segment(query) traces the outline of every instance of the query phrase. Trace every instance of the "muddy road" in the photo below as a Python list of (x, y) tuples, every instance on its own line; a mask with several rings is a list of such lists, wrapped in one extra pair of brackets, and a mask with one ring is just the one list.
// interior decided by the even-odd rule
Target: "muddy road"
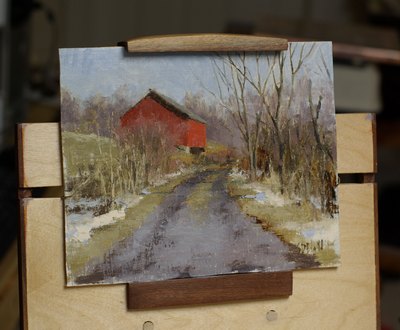
[[(163, 280), (167, 279), (247, 272), (252, 271), (281, 271), (296, 268), (295, 262), (288, 260), (289, 247), (280, 240), (275, 234), (264, 231), (256, 221), (242, 212), (236, 202), (229, 195), (227, 189), (228, 169), (201, 172), (178, 186), (164, 200), (146, 219), (141, 227), (131, 236), (115, 244), (109, 252), (104, 255), (103, 260), (97, 260), (87, 266), (86, 274), (77, 278), (76, 283), (112, 283)], [(206, 198), (203, 204), (192, 206), (194, 193), (200, 189), (203, 184), (201, 192)]]

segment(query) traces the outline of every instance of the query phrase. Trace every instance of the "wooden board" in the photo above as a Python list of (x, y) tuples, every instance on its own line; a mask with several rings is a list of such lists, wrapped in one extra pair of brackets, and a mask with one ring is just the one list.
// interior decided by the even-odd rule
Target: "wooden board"
[(337, 161), (338, 171), (340, 174), (351, 173), (376, 173), (377, 169), (376, 144), (376, 134), (375, 115), (371, 114), (348, 114), (344, 115), (336, 115), (337, 123)]
[(288, 39), (290, 41), (304, 41), (331, 40), (333, 43), (333, 55), (335, 59), (344, 59), (352, 61), (365, 61), (380, 64), (385, 64), (400, 65), (400, 46), (396, 29), (376, 26), (357, 24), (352, 23), (348, 24), (341, 23), (340, 25), (327, 22), (309, 22), (302, 19), (281, 18), (268, 16), (261, 19), (254, 29), (257, 35), (274, 36)]
[(395, 49), (376, 48), (364, 46), (355, 45), (340, 43), (333, 43), (333, 54), (335, 59), (345, 59), (355, 61), (357, 60), (371, 62), (379, 64), (396, 65), (400, 65), (400, 51)]
[[(358, 184), (343, 184), (339, 186), (341, 254), (342, 265), (336, 269), (298, 271), (293, 274), (293, 294), (290, 298), (179, 308), (160, 310), (127, 312), (126, 307), (126, 285), (65, 288), (64, 263), (64, 247), (63, 206), (60, 198), (26, 198), (22, 200), (23, 221), (22, 226), (22, 262), (23, 294), (26, 318), (25, 325), (32, 329), (104, 329), (139, 329), (153, 323), (156, 329), (225, 329), (264, 328), (271, 325), (279, 329), (294, 328), (305, 329), (317, 327), (323, 329), (376, 329), (378, 322), (378, 301), (376, 239), (376, 185), (372, 183)], [(338, 167), (340, 173), (370, 173), (376, 169), (373, 136), (374, 118), (368, 115), (347, 115), (338, 115)], [(54, 144), (48, 148), (38, 148), (32, 143), (22, 143), (23, 153), (24, 186), (29, 187), (30, 181), (39, 186), (53, 174), (59, 178), (51, 182), (54, 186), (61, 185), (61, 173), (58, 124), (42, 124), (33, 131), (27, 124), (20, 127), (25, 141), (46, 141), (46, 146)]]
[(62, 168), (60, 146), (60, 134), (59, 123), (36, 123), (32, 124), (22, 124), (18, 125), (18, 147), (19, 155), (18, 159), (19, 175), (19, 188), (28, 188), (58, 186), (62, 186)]
[(210, 303), (223, 303), (235, 301), (273, 298), (292, 295), (292, 272), (276, 272), (274, 273), (260, 273), (219, 276), (204, 278), (179, 279), (155, 282), (133, 283), (128, 285), (128, 309), (144, 309), (177, 306), (180, 306)]
[(288, 44), (286, 39), (256, 36), (224, 34), (198, 34), (194, 35), (172, 35), (145, 37), (133, 39), (119, 44), (125, 46), (129, 52), (134, 52), (138, 53), (147, 52), (203, 52), (218, 51), (222, 52), (231, 51), (276, 51), (287, 50)]
[[(20, 188), (27, 187), (33, 188), (47, 186), (62, 186), (62, 167), (60, 153), (60, 138), (59, 123), (39, 123), (37, 124), (20, 124), (19, 130), (22, 142), (19, 147), (23, 155), (20, 159)], [(371, 173), (376, 172), (376, 156), (374, 150), (374, 124), (375, 116), (370, 114), (343, 114), (337, 116), (337, 138), (338, 160), (337, 164), (339, 173)]]

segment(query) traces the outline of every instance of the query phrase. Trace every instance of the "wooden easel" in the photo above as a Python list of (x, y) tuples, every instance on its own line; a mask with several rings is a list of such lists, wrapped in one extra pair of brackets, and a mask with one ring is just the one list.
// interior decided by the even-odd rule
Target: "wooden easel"
[[(378, 323), (378, 299), (376, 239), (376, 188), (373, 175), (376, 171), (375, 142), (375, 119), (373, 115), (362, 114), (337, 115), (337, 128), (338, 170), (340, 174), (360, 174), (360, 183), (339, 185), (341, 247), (342, 265), (336, 269), (312, 270), (293, 273), (233, 275), (222, 281), (215, 278), (203, 279), (190, 279), (144, 284), (130, 284), (127, 298), (124, 285), (66, 288), (64, 274), (64, 239), (63, 208), (61, 198), (32, 198), (30, 192), (33, 188), (62, 186), (62, 177), (59, 123), (31, 124), (18, 125), (19, 181), (21, 206), (20, 264), (22, 315), (24, 328), (38, 329), (71, 328), (81, 329), (102, 328), (130, 329), (143, 327), (145, 321), (151, 321), (156, 329), (199, 328), (218, 328), (227, 329), (264, 328), (272, 321), (279, 328), (313, 328), (317, 323), (319, 328), (328, 329), (346, 328), (351, 329), (374, 329)], [(287, 48), (287, 42), (282, 39), (221, 35), (202, 35), (198, 36), (173, 36), (134, 40), (124, 43), (128, 50), (151, 52), (184, 51), (279, 51)], [(130, 308), (138, 309), (190, 304), (209, 303), (205, 306), (146, 311), (127, 311), (126, 304), (127, 299)], [(246, 300), (248, 301), (221, 305), (209, 305), (217, 302)], [(292, 297), (287, 298), (292, 292), (292, 275), (294, 288)], [(279, 299), (265, 300), (272, 297), (284, 297)]]

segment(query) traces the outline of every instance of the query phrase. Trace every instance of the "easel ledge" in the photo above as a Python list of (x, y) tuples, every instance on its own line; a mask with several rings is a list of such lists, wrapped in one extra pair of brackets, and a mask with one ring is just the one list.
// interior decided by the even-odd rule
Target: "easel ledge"
[(289, 296), (292, 294), (293, 287), (293, 276), (292, 272), (278, 272), (274, 273), (262, 273), (240, 274), (202, 278), (180, 279), (146, 283), (128, 284), (128, 309), (144, 309), (204, 304), (211, 304), (244, 300), (264, 299)]

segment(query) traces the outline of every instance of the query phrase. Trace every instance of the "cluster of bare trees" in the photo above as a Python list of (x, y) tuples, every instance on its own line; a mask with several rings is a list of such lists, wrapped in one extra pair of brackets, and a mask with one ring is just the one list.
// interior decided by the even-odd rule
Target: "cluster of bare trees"
[[(220, 55), (213, 59), (214, 74), (218, 85), (218, 92), (208, 90), (214, 97), (220, 108), (229, 113), (241, 137), (247, 159), (249, 178), (253, 181), (276, 174), (279, 180), (279, 187), (282, 194), (307, 200), (318, 197), (323, 212), (334, 214), (336, 199), (335, 192), (336, 185), (335, 162), (335, 136), (333, 128), (334, 119), (332, 111), (323, 111), (333, 106), (332, 81), (329, 69), (323, 56), (316, 44), (302, 43), (294, 43), (289, 45), (288, 51), (271, 54), (257, 54), (249, 56), (244, 53)], [(311, 70), (318, 70), (312, 75), (319, 78), (314, 85), (309, 76)]]
[[(71, 151), (66, 155), (73, 163), (67, 170), (74, 172), (67, 176), (66, 188), (70, 191), (70, 196), (76, 199), (83, 198), (100, 198), (104, 200), (102, 213), (107, 212), (116, 206), (117, 198), (130, 193), (139, 193), (145, 187), (161, 178), (167, 173), (176, 170), (176, 165), (171, 157), (175, 149), (176, 142), (171, 139), (175, 138), (167, 133), (167, 127), (161, 123), (152, 123), (138, 127), (124, 130), (120, 127), (119, 118), (130, 107), (124, 98), (117, 95), (107, 98), (95, 96), (84, 102), (73, 98), (67, 90), (62, 90), (62, 113), (64, 117), (62, 130), (68, 145), (64, 145), (64, 152)], [(86, 144), (87, 152), (74, 153), (74, 149), (85, 150)]]
[(126, 189), (130, 192), (138, 192), (144, 187), (153, 183), (157, 180), (162, 179), (165, 174), (177, 170), (176, 164), (171, 157), (172, 157), (176, 149), (175, 147), (176, 143), (175, 137), (168, 132), (168, 128), (162, 123), (151, 123), (135, 128), (128, 129), (120, 133), (118, 137), (116, 138), (119, 144), (119, 149), (121, 153), (120, 164), (123, 173), (126, 173), (127, 177), (125, 181), (127, 185)]
[[(222, 54), (211, 57), (215, 86), (208, 84), (202, 86), (205, 94), (186, 94), (185, 107), (207, 120), (207, 138), (231, 147), (241, 144), (245, 158), (242, 166), (251, 181), (272, 177), (277, 179), (279, 192), (293, 198), (299, 198), (305, 201), (318, 200), (323, 212), (331, 214), (336, 213), (336, 184), (335, 143), (333, 103), (333, 83), (330, 69), (319, 45), (311, 43), (291, 43), (287, 52), (246, 54)], [(95, 135), (97, 146), (96, 158), (81, 164), (81, 169), (75, 179), (81, 195), (86, 191), (91, 192), (92, 196), (108, 196), (113, 201), (115, 197), (128, 192), (137, 192), (150, 183), (175, 169), (170, 160), (176, 144), (161, 124), (142, 126), (126, 132), (120, 132), (119, 118), (133, 105), (128, 103), (125, 90), (116, 91), (111, 97), (93, 96), (84, 101), (76, 99), (66, 90), (62, 90), (63, 131)], [(103, 144), (104, 139), (109, 139), (110, 143)]]

